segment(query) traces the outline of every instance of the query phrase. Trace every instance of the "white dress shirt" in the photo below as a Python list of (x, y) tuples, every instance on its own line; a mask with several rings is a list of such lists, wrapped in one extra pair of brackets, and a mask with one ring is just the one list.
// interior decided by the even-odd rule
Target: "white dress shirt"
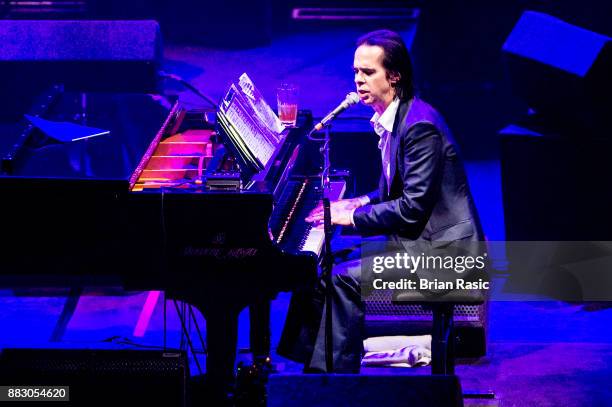
[[(387, 182), (387, 187), (389, 192), (391, 181), (390, 166), (391, 162), (390, 151), (390, 137), (393, 130), (395, 119), (400, 102), (399, 98), (395, 98), (389, 106), (385, 110), (381, 116), (376, 112), (370, 120), (371, 125), (376, 133), (380, 138), (378, 146), (381, 151), (382, 166), (383, 172)], [(362, 206), (369, 203), (369, 197), (363, 196), (358, 198), (361, 202)], [(350, 215), (351, 224), (354, 226), (353, 214), (355, 210), (353, 209)]]
[(381, 155), (383, 172), (387, 182), (387, 192), (389, 192), (391, 181), (390, 166), (391, 162), (390, 151), (390, 136), (393, 130), (395, 118), (399, 105), (399, 99), (395, 98), (391, 104), (385, 110), (382, 115), (375, 113), (370, 120), (375, 132), (379, 135), (380, 138), (378, 146), (381, 151)]

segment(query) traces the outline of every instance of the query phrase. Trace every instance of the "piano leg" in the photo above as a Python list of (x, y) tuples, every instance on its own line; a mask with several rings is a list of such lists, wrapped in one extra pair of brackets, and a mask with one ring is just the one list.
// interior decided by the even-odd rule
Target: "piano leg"
[(261, 301), (254, 303), (249, 306), (250, 332), (250, 346), (254, 362), (265, 361), (270, 355), (271, 334), (270, 331), (270, 309), (271, 305), (269, 300), (261, 300)]
[(67, 327), (78, 305), (81, 296), (83, 292), (82, 288), (78, 288), (72, 287), (70, 291), (54, 329), (50, 339), (48, 340), (51, 342), (60, 342), (64, 335)]
[(207, 370), (207, 389), (212, 399), (222, 401), (226, 399), (228, 393), (231, 389), (234, 381), (234, 366), (236, 355), (239, 310), (225, 309), (222, 306), (218, 309), (212, 310), (209, 308), (205, 314), (206, 321), (207, 351), (206, 372)]

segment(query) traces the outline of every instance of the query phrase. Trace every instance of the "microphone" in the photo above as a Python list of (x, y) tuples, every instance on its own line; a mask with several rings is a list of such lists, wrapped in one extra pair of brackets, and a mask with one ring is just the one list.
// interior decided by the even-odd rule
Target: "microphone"
[(316, 131), (320, 131), (325, 127), (340, 114), (351, 106), (357, 104), (360, 100), (358, 95), (356, 92), (352, 92), (346, 95), (345, 100), (326, 116), (317, 124), (316, 124), (311, 132), (311, 134)]

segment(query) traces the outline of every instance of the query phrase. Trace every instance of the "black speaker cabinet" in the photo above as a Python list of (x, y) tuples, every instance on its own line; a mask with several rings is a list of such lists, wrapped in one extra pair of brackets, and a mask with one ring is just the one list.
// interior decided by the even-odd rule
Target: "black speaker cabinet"
[[(392, 292), (380, 290), (372, 294), (366, 303), (366, 337), (402, 335), (423, 335), (432, 333), (433, 316), (431, 311), (418, 304), (401, 304), (392, 302)], [(472, 358), (486, 356), (487, 330), (487, 303), (479, 305), (456, 305), (453, 313), (455, 347), (456, 357)]]
[(461, 386), (457, 376), (447, 375), (418, 376), (395, 373), (391, 375), (345, 374), (322, 375), (312, 374), (287, 375), (277, 374), (270, 376), (268, 384), (268, 407), (283, 407), (287, 406), (300, 407), (332, 407), (349, 406), (372, 407), (463, 407), (463, 402)]
[(4, 386), (67, 386), (71, 406), (109, 405), (118, 406), (154, 405), (175, 406), (186, 406), (186, 386), (189, 375), (187, 359), (184, 352), (177, 353), (148, 350), (106, 350), (62, 349), (4, 349), (0, 354), (0, 382)]

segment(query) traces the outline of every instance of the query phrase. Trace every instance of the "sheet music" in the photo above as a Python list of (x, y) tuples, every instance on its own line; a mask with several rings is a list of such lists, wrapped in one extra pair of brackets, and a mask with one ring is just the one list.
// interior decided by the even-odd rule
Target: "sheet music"
[(275, 147), (277, 146), (280, 140), (279, 135), (273, 132), (260, 118), (251, 102), (249, 101), (249, 97), (239, 90), (237, 94), (236, 92), (235, 98), (237, 98), (236, 102), (240, 104), (243, 109), (251, 120), (252, 124), (257, 127), (262, 136), (264, 137)]
[(254, 110), (261, 120), (276, 136), (280, 136), (284, 128), (280, 120), (272, 109), (265, 100), (250, 78), (247, 73), (243, 73), (239, 79), (239, 85), (248, 102), (250, 102)]
[(271, 130), (261, 123), (254, 109), (234, 84), (232, 84), (227, 94), (220, 107), (220, 123), (227, 134), (232, 140), (235, 146), (247, 161), (251, 163), (260, 169), (264, 168), (272, 156), (278, 143), (278, 139)]

